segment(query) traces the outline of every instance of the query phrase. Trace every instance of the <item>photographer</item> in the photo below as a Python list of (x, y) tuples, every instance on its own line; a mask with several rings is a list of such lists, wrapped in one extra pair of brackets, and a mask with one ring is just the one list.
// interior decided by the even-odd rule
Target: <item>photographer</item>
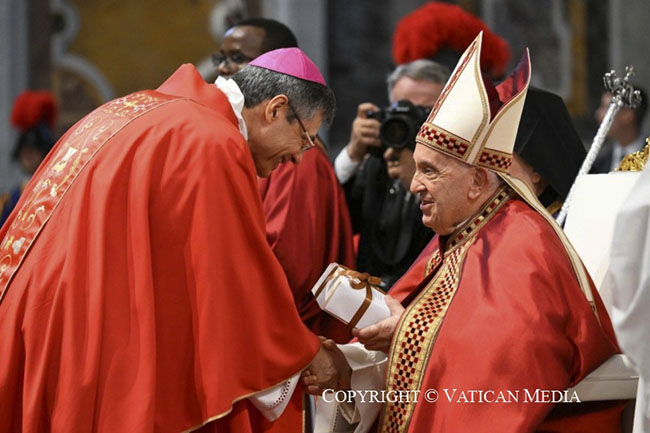
[(417, 130), (436, 101), (449, 75), (447, 68), (430, 60), (418, 60), (398, 66), (387, 79), (389, 98), (392, 106), (383, 110), (371, 103), (359, 104), (357, 118), (353, 121), (350, 141), (337, 157), (335, 163), (336, 176), (344, 186), (355, 233), (360, 234), (357, 258), (357, 269), (381, 277), (383, 286), (386, 290), (403, 274), (432, 236), (432, 232), (421, 224), (421, 215), (418, 198), (410, 193), (409, 186), (414, 173), (413, 150)]

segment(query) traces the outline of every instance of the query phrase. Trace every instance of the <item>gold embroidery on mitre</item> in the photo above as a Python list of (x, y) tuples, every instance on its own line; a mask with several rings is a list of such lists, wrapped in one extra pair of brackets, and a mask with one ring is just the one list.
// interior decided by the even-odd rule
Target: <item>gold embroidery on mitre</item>
[[(463, 262), (480, 229), (498, 212), (513, 194), (511, 188), (504, 184), (484, 205), (479, 212), (449, 237), (439, 270), (430, 283), (405, 310), (397, 325), (396, 334), (391, 344), (386, 382), (386, 391), (409, 392), (420, 390), (425, 373), (439, 330), (460, 283)], [(415, 402), (394, 399), (398, 401), (385, 403), (381, 414), (380, 433), (406, 433), (415, 408)]]
[(476, 165), (504, 173), (508, 173), (510, 167), (513, 159), (512, 154), (507, 153), (491, 149), (484, 148), (481, 152), (478, 160), (476, 163)]
[(478, 46), (478, 40), (475, 39), (470, 45), (466, 51), (467, 55), (463, 58), (462, 62), (455, 70), (452, 76), (448, 81), (443, 90), (441, 94), (438, 98), (430, 114), (426, 121), (430, 123), (433, 118), (434, 118), (445, 101), (448, 95), (453, 88), (456, 82), (467, 65), (473, 54), (476, 50)]
[[(480, 33), (464, 53), (426, 121), (420, 129), (416, 138), (416, 142), (445, 153), (469, 164), (486, 168), (496, 172), (507, 173), (512, 163), (512, 153), (518, 125), (522, 108), (530, 81), (530, 61), (527, 49), (512, 75), (495, 89), (506, 101), (495, 113), (491, 112), (486, 85), (492, 85), (484, 79), (480, 69), (482, 33)], [(505, 113), (511, 114), (506, 118)]]
[(470, 146), (470, 142), (440, 127), (425, 122), (421, 127), (416, 138), (416, 142), (427, 146), (435, 150), (439, 150), (443, 152), (464, 160), (466, 159), (467, 151)]
[[(484, 90), (479, 92), (479, 95), (481, 102), (483, 116), (481, 122), (475, 132), (470, 141), (470, 143), (475, 143), (480, 136), (490, 120), (490, 108), (487, 95), (485, 90), (485, 86), (480, 68), (481, 61), (479, 52), (479, 57), (475, 63), (475, 68), (473, 72), (476, 88)], [(471, 152), (469, 153), (468, 158), (472, 158)]]
[(479, 39), (477, 37), (467, 49), (465, 55), (455, 69), (452, 76), (448, 81), (443, 89), (427, 119), (421, 127), (416, 137), (416, 142), (451, 155), (464, 161), (468, 158), (471, 142), (433, 123), (433, 121), (441, 108), (444, 104), (449, 94), (454, 87), (458, 79), (466, 68), (473, 55), (478, 48)]

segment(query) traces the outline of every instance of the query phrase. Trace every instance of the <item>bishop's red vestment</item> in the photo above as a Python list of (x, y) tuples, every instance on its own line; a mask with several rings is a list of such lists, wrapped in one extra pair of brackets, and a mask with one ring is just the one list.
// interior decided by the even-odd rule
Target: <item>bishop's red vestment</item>
[(350, 218), (343, 190), (339, 184), (331, 164), (324, 150), (317, 147), (304, 153), (301, 164), (286, 163), (281, 165), (267, 178), (260, 179), (260, 188), (266, 220), (268, 241), (286, 273), (299, 312), (303, 321), (314, 333), (331, 338), (340, 343), (348, 342), (351, 337), (349, 327), (320, 309), (310, 290), (329, 264), (335, 262), (353, 268), (355, 261)]
[(255, 432), (262, 415), (248, 403), (247, 396), (279, 384), (305, 367), (316, 354), (320, 343), (301, 322), (283, 272), (268, 244), (253, 160), (225, 94), (203, 81), (194, 67), (185, 64), (156, 91), (142, 91), (109, 102), (84, 118), (65, 134), (35, 174), (9, 220), (0, 231), (0, 348), (0, 432), (175, 432), (198, 428), (207, 421), (214, 432)]

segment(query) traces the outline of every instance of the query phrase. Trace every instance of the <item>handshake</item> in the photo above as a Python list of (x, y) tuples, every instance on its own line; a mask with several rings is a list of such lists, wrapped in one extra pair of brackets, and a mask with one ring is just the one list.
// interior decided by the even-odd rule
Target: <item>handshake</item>
[[(301, 379), (307, 393), (314, 395), (319, 395), (327, 389), (340, 390), (347, 390), (351, 388), (351, 368), (343, 353), (333, 340), (320, 337), (321, 341), (321, 349), (308, 367), (302, 372)], [(367, 350), (378, 350), (388, 353), (390, 349), (390, 345), (398, 322), (404, 309), (400, 303), (386, 294), (385, 299), (387, 305), (391, 312), (391, 316), (377, 323), (361, 329), (353, 328), (352, 333)]]

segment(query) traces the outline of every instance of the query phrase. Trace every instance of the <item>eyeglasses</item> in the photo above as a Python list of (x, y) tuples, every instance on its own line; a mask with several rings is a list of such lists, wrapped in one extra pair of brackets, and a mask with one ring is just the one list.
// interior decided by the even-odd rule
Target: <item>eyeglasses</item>
[(301, 149), (303, 151), (307, 150), (313, 147), (315, 147), (314, 138), (311, 137), (307, 131), (303, 123), (295, 110), (290, 102), (291, 101), (287, 101), (288, 105), (299, 124), (302, 130), (308, 141), (308, 143), (304, 144), (303, 145)]
[(247, 56), (240, 52), (234, 52), (227, 55), (221, 52), (211, 54), (211, 58), (212, 62), (215, 67), (220, 65), (221, 63), (228, 62), (232, 64), (243, 64), (251, 61), (255, 58)]

